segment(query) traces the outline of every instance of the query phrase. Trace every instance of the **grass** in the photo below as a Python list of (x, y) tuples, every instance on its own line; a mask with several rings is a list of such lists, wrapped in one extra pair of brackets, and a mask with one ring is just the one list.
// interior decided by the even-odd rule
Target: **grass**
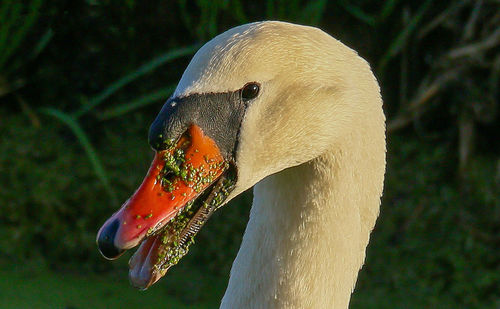
[[(186, 275), (181, 269), (171, 276), (163, 279), (161, 283), (154, 286), (146, 291), (139, 291), (130, 286), (125, 273), (89, 274), (60, 272), (54, 272), (42, 267), (35, 270), (31, 270), (21, 266), (0, 269), (0, 302), (3, 309), (16, 308), (65, 308), (69, 309), (98, 308), (197, 308), (218, 308), (220, 293), (223, 285), (214, 278), (203, 278), (201, 273), (191, 272), (187, 275), (189, 280), (187, 284), (181, 282), (181, 277)], [(192, 294), (196, 294), (194, 298), (188, 298), (180, 292), (189, 295), (188, 287)], [(184, 288), (179, 286), (185, 284)]]

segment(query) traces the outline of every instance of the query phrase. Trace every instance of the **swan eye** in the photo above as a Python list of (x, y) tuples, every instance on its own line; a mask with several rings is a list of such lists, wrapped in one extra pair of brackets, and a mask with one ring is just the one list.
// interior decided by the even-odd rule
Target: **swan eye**
[(254, 82), (255, 83), (249, 83), (244, 86), (242, 90), (241, 95), (242, 99), (245, 101), (255, 98), (258, 95), (260, 88), (259, 84)]

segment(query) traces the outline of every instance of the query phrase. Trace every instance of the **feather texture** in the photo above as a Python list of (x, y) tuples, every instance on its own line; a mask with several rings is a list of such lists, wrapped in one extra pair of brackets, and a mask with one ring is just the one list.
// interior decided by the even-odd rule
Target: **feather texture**
[(365, 251), (379, 211), (385, 167), (385, 118), (378, 84), (367, 62), (354, 51), (319, 29), (280, 22), (259, 22), (234, 28), (216, 37), (199, 50), (184, 73), (174, 95), (183, 96), (195, 93), (234, 91), (249, 82), (261, 83), (261, 92), (248, 108), (241, 127), (239, 145), (236, 155), (238, 170), (237, 186), (228, 199), (255, 185), (253, 204), (241, 247), (233, 265), (227, 290), (220, 308), (346, 308), (365, 257)]

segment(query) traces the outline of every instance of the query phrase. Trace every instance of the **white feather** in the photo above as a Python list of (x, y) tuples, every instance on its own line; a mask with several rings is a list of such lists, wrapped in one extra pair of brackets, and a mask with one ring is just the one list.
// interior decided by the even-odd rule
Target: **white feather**
[(385, 121), (378, 84), (367, 63), (352, 50), (319, 29), (280, 22), (261, 22), (236, 27), (216, 37), (199, 50), (184, 73), (174, 95), (181, 96), (198, 93), (233, 91), (239, 89), (249, 82), (260, 82), (261, 92), (248, 109), (241, 127), (239, 147), (237, 151), (238, 182), (229, 199), (256, 184), (252, 209), (241, 247), (233, 265), (227, 289), (220, 308), (346, 308), (364, 259), (370, 233), (378, 216), (385, 166)]

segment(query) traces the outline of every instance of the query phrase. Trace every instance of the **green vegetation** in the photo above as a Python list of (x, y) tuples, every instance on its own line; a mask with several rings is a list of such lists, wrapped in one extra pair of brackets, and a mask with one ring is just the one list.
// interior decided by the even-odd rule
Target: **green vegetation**
[[(53, 272), (46, 269), (39, 269), (16, 268), (0, 270), (0, 288), (2, 292), (0, 296), (0, 302), (3, 309), (32, 308), (76, 308), (80, 309), (105, 308), (149, 308), (153, 309), (176, 308), (216, 308), (219, 303), (224, 282), (215, 278), (198, 280), (203, 274), (185, 269), (175, 273), (158, 288), (145, 291), (139, 291), (130, 286), (127, 280), (123, 280), (127, 273), (121, 271), (120, 276), (113, 274), (92, 273), (84, 275), (79, 273), (63, 272)], [(195, 280), (181, 285), (185, 277)]]
[(352, 308), (439, 307), (497, 308), (500, 304), (500, 149), (499, 93), (500, 67), (500, 7), (498, 1), (414, 1), (400, 0), (378, 1), (359, 0), (325, 1), (274, 0), (262, 1), (125, 1), (121, 4), (106, 0), (71, 1), (60, 3), (39, 0), (23, 1), (4, 0), (0, 4), (0, 221), (0, 302), (3, 307), (119, 307), (122, 302), (153, 307), (216, 307), (223, 292), (230, 266), (238, 249), (252, 199), (249, 191), (213, 216), (197, 236), (197, 242), (183, 260), (169, 271), (169, 275), (145, 294), (127, 287), (126, 258), (111, 264), (100, 257), (94, 241), (99, 226), (139, 186), (153, 155), (147, 144), (147, 128), (175, 86), (193, 53), (207, 40), (230, 27), (255, 20), (276, 19), (318, 26), (360, 52), (372, 65), (381, 84), (388, 121), (388, 169), (382, 209), (352, 303)]

